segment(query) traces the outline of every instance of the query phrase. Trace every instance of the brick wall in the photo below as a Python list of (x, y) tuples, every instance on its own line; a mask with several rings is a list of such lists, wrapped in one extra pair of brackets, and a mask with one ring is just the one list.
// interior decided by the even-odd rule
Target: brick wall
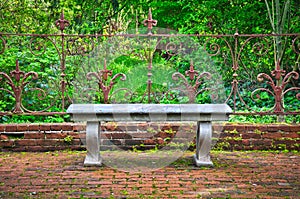
[(216, 144), (215, 148), (218, 148), (226, 150), (295, 150), (299, 151), (300, 147), (300, 125), (276, 124), (255, 125), (247, 124), (234, 124), (226, 123), (224, 127), (217, 144)]
[[(0, 151), (48, 151), (68, 149), (77, 150), (85, 150), (85, 124), (63, 123), (57, 124), (0, 124)], [(224, 124), (217, 123), (213, 125), (214, 132), (212, 137), (215, 144), (214, 148), (217, 150), (300, 150), (300, 125), (271, 124), (267, 125), (235, 124), (228, 123)], [(119, 147), (127, 149), (147, 149), (164, 146), (175, 137), (177, 131), (181, 130), (181, 137), (186, 135), (191, 137), (195, 135), (195, 125), (186, 123), (160, 124), (140, 123), (136, 124), (114, 123), (108, 123), (102, 126), (101, 141), (103, 148)], [(194, 149), (195, 145), (192, 138), (191, 143), (187, 143), (190, 149)]]

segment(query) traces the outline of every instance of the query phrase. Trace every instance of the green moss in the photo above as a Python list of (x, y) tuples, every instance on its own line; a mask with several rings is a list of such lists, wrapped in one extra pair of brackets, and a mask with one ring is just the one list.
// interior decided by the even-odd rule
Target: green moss
[(230, 149), (231, 146), (230, 143), (226, 142), (219, 142), (214, 146), (213, 150), (220, 151), (226, 150)]
[(171, 128), (169, 129), (164, 130), (165, 133), (170, 134), (172, 135), (176, 133), (175, 130), (174, 132), (172, 128)]
[(154, 134), (158, 131), (154, 129), (155, 128), (150, 127), (148, 129), (147, 127), (147, 132), (150, 133), (152, 133)]
[(70, 145), (71, 144), (72, 144), (74, 138), (72, 138), (74, 137), (69, 135), (64, 138), (64, 142)]
[(126, 195), (128, 195), (129, 194), (127, 190), (123, 190), (122, 189), (121, 194)]
[(235, 129), (231, 131), (228, 131), (229, 134), (239, 134), (239, 132)]
[(241, 141), (242, 139), (242, 137), (229, 137), (225, 138), (226, 141), (230, 140)]
[(262, 135), (266, 133), (264, 132), (263, 132), (257, 129), (255, 129), (254, 132), (256, 134)]

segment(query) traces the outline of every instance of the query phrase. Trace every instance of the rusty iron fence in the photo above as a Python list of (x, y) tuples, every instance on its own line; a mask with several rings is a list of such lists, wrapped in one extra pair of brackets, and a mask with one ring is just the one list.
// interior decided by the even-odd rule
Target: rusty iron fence
[(211, 103), (215, 101), (229, 104), (237, 115), (251, 114), (258, 115), (300, 115), (300, 84), (299, 80), (300, 60), (300, 34), (239, 34), (238, 30), (234, 35), (220, 35), (180, 34), (152, 27), (158, 23), (153, 19), (150, 10), (148, 18), (144, 22), (146, 29), (142, 29), (138, 32), (103, 35), (104, 34), (86, 35), (66, 34), (65, 30), (69, 23), (62, 15), (55, 23), (60, 30), (59, 34), (22, 34), (0, 33), (0, 115), (64, 115), (66, 109), (70, 103), (92, 102), (97, 103), (120, 103), (124, 102), (137, 103)]

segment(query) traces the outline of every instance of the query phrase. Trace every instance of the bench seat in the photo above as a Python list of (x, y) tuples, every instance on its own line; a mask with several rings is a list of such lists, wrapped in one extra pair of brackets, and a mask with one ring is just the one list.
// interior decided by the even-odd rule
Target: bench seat
[(102, 159), (100, 153), (100, 128), (101, 122), (133, 122), (138, 121), (149, 122), (182, 121), (193, 121), (197, 122), (196, 143), (196, 154), (194, 155), (194, 159), (197, 166), (212, 166), (213, 164), (210, 158), (211, 141), (212, 133), (212, 121), (224, 121), (228, 120), (229, 114), (232, 113), (232, 109), (226, 104), (71, 104), (67, 110), (67, 113), (71, 114), (73, 121), (86, 121), (87, 125), (86, 130), (86, 143), (87, 153), (84, 164), (86, 166), (100, 166), (102, 163)]

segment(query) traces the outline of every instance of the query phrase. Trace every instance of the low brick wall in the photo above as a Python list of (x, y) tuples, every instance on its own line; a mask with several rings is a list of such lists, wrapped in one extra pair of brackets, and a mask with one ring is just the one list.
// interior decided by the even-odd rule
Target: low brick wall
[(276, 124), (266, 124), (262, 125), (248, 124), (234, 124), (226, 123), (215, 147), (226, 150), (295, 150), (299, 151), (300, 147), (300, 125)]
[[(85, 150), (85, 124), (67, 123), (53, 124), (0, 124), (0, 151), (48, 151), (69, 149), (74, 150)], [(225, 123), (226, 124), (215, 123), (213, 125), (214, 133), (213, 138), (215, 150), (300, 150), (300, 125), (271, 124), (265, 125), (239, 124)], [(195, 136), (195, 125), (186, 123), (170, 123), (166, 124), (144, 123), (133, 124), (115, 123), (108, 123), (102, 126), (101, 141), (103, 148), (120, 147), (126, 149), (147, 149), (165, 146), (176, 136), (176, 132), (180, 130), (182, 138)], [(193, 138), (189, 144), (189, 149), (195, 149)]]

